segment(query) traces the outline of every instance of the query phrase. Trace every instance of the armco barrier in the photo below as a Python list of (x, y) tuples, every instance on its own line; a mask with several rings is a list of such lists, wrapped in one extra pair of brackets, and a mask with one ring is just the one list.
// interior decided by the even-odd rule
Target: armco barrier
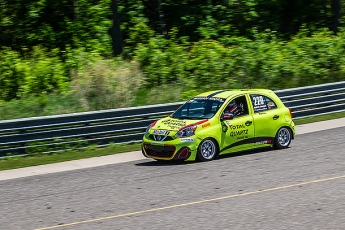
[[(139, 142), (141, 139), (147, 126), (155, 120), (171, 113), (184, 102), (173, 103), (118, 109), (62, 115), (29, 118), (0, 121), (0, 157), (11, 155), (23, 155), (41, 152), (53, 152), (65, 149), (81, 148), (90, 145), (106, 146), (113, 142), (115, 144), (120, 143)], [(345, 111), (345, 81), (341, 82), (274, 91), (293, 112), (294, 119), (323, 114)]]

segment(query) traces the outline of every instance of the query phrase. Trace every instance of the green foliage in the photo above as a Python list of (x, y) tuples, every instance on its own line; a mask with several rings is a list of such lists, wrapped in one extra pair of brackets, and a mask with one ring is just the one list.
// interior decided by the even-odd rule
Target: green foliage
[(121, 26), (121, 30), (126, 32), (128, 31), (136, 25), (141, 23), (145, 23), (149, 20), (145, 17), (144, 11), (144, 8), (143, 1), (139, 0), (117, 0), (118, 10), (122, 20)]
[[(67, 84), (63, 84), (60, 92), (55, 89), (54, 93), (48, 93), (47, 89), (39, 93), (35, 92), (29, 93), (27, 90), (25, 95), (22, 89), (20, 99), (13, 99), (7, 102), (4, 99), (0, 101), (0, 119), (12, 119), (17, 118), (68, 113), (133, 106), (136, 98), (136, 95), (143, 82), (143, 76), (136, 61), (127, 62), (119, 59), (106, 59), (96, 53), (74, 50), (76, 51), (66, 54), (66, 60), (65, 64), (71, 73), (71, 81)], [(25, 89), (34, 89), (34, 83), (38, 81), (36, 75), (32, 75), (31, 79), (36, 79), (32, 83), (26, 86)], [(24, 66), (28, 68), (28, 62), (24, 60)], [(31, 75), (22, 74), (23, 78)], [(44, 80), (49, 80), (49, 78), (41, 78)], [(35, 66), (41, 62), (38, 60)], [(25, 87), (24, 80), (22, 86)], [(49, 60), (49, 57), (44, 60)]]
[(24, 84), (25, 74), (20, 66), (22, 61), (20, 56), (17, 52), (13, 51), (9, 48), (4, 48), (0, 50), (0, 100), (4, 100), (7, 101), (11, 99), (16, 98), (20, 87)]
[[(278, 0), (274, 1), (262, 0), (248, 0), (244, 1), (236, 0), (216, 0), (212, 1), (206, 0), (201, 0), (197, 1), (193, 0), (177, 1), (168, 0), (161, 3), (160, 9), (164, 14), (164, 20), (167, 31), (174, 27), (179, 27), (179, 36), (188, 36), (193, 41), (198, 41), (202, 38), (207, 39), (219, 39), (225, 36), (244, 36), (249, 38), (253, 38), (253, 29), (262, 32), (268, 29), (272, 31), (277, 31), (278, 36), (285, 39), (288, 39), (297, 33), (303, 24), (309, 29), (314, 31), (331, 23), (333, 17), (339, 18), (336, 13), (341, 11), (335, 7), (327, 7), (330, 1), (311, 1), (297, 0), (292, 2), (287, 0)], [(149, 19), (148, 23), (153, 29), (155, 24), (159, 23), (157, 15), (154, 15), (153, 10), (146, 10), (145, 16)], [(146, 2), (154, 2), (152, 1), (143, 1)], [(154, 31), (159, 31), (158, 28)]]
[[(166, 36), (154, 36), (152, 32), (146, 33), (148, 39), (141, 42), (133, 51), (134, 61), (124, 61), (119, 58), (104, 58), (99, 51), (86, 52), (82, 49), (67, 49), (62, 54), (58, 51), (50, 52), (40, 47), (33, 48), (33, 52), (21, 57), (18, 53), (7, 48), (1, 50), (0, 63), (1, 76), (0, 105), (0, 119), (5, 119), (66, 113), (115, 108), (186, 100), (189, 96), (208, 90), (223, 88), (263, 87), (277, 89), (294, 87), (345, 80), (345, 59), (343, 55), (345, 47), (343, 42), (345, 35), (340, 31), (336, 37), (326, 30), (312, 33), (306, 29), (292, 38), (291, 41), (285, 42), (276, 37), (274, 32), (268, 31), (261, 33), (254, 31), (254, 41), (242, 37), (228, 38), (221, 41), (211, 40), (204, 40), (194, 43), (189, 43), (176, 38), (177, 30), (172, 31)], [(138, 33), (133, 39), (133, 43), (140, 38), (140, 31), (136, 29)], [(137, 28), (147, 28), (143, 23)], [(4, 102), (15, 98), (22, 99)]]
[(127, 59), (133, 58), (135, 49), (138, 45), (142, 45), (146, 46), (149, 42), (151, 38), (154, 38), (155, 32), (148, 27), (144, 22), (139, 22), (139, 23), (135, 25), (131, 28), (129, 29), (130, 33), (129, 37), (126, 41), (127, 47), (124, 48), (123, 57)]
[(255, 40), (223, 40), (227, 45), (211, 40), (205, 40), (189, 45), (180, 45), (176, 43), (163, 41), (159, 38), (150, 39), (149, 44), (145, 46), (139, 45), (136, 54), (146, 74), (146, 85), (163, 85), (168, 83), (175, 82), (183, 86), (184, 90), (202, 89), (203, 91), (218, 88), (228, 88), (263, 87), (277, 89), (339, 81), (345, 79), (344, 70), (345, 60), (343, 55), (344, 51), (344, 43), (340, 42), (344, 39), (344, 33), (339, 33), (336, 37), (327, 31), (314, 32), (311, 37), (298, 35), (288, 42), (280, 41), (270, 30), (263, 33), (254, 32)]
[(343, 40), (345, 36), (340, 26), (337, 36), (321, 28), (328, 27), (334, 29), (337, 9), (327, 1), (318, 0), (313, 2), (298, 0), (293, 2), (285, 0), (270, 1), (264, 0), (250, 0), (246, 1), (232, 0), (204, 0), (164, 1), (116, 0), (121, 29), (125, 46), (122, 58), (111, 58), (112, 46), (111, 35), (112, 23), (111, 0), (73, 0), (31, 0), (27, 1), (19, 0), (8, 1), (0, 0), (0, 31), (0, 119), (77, 112), (185, 100), (191, 95), (208, 90), (222, 88), (263, 87), (277, 89), (344, 80), (345, 65)]
[(154, 31), (149, 28), (145, 23), (141, 22), (137, 24), (134, 27), (129, 30), (130, 32), (130, 34), (129, 39), (126, 40), (127, 44), (134, 47), (139, 44), (147, 44), (149, 39), (153, 37), (154, 35)]
[(37, 95), (54, 92), (54, 91), (61, 92), (65, 90), (67, 85), (66, 83), (67, 79), (65, 72), (64, 65), (58, 57), (58, 50), (52, 50), (49, 54), (46, 49), (39, 47), (34, 47), (33, 51), (29, 55), (21, 64), (21, 70), (25, 75), (23, 84), (19, 87), (19, 92), (21, 96), (33, 95)]
[(343, 80), (345, 75), (344, 69), (345, 59), (344, 57), (345, 47), (344, 43), (342, 42), (345, 37), (345, 33), (339, 33), (337, 37), (326, 31), (322, 31), (318, 33), (314, 33), (311, 37), (295, 38), (290, 42), (289, 41), (290, 46), (296, 49), (296, 55), (294, 57), (298, 72), (294, 73), (301, 76), (299, 84), (306, 85), (316, 84), (326, 82), (333, 82)]
[(111, 0), (91, 1), (93, 0), (78, 0), (78, 6), (75, 12), (75, 20), (68, 23), (67, 29), (72, 35), (73, 43), (70, 44), (76, 47), (81, 47), (85, 49), (90, 52), (96, 51), (106, 56), (110, 56), (112, 53), (111, 41), (112, 43), (111, 37), (109, 31), (112, 26), (111, 15)]
[(217, 41), (201, 41), (193, 45), (189, 53), (189, 59), (186, 63), (186, 69), (188, 72), (188, 78), (193, 80), (195, 86), (192, 88), (197, 88), (201, 87), (205, 90), (210, 90), (216, 87), (226, 88), (231, 85), (235, 82), (232, 75), (232, 61), (230, 57), (232, 50), (223, 46)]
[(57, 92), (63, 92), (66, 88), (66, 83), (67, 79), (65, 73), (65, 68), (58, 56), (58, 50), (54, 50), (48, 54), (47, 50), (41, 47), (34, 47), (32, 52), (23, 58), (18, 53), (7, 48), (0, 50), (0, 71), (1, 75), (0, 82), (0, 100), (10, 100), (16, 98), (21, 98), (26, 97), (29, 95), (39, 95), (56, 91)]
[(79, 47), (84, 47), (90, 50), (97, 50), (105, 54), (111, 54), (111, 38), (108, 32), (112, 25), (111, 16), (111, 0), (102, 0), (97, 2), (90, 0), (76, 0), (77, 5), (73, 5), (73, 0), (31, 0), (27, 1), (19, 0), (12, 1), (1, 1), (0, 14), (0, 24), (1, 28), (0, 45), (10, 47), (14, 50), (21, 52), (24, 47), (29, 48), (34, 46), (41, 45), (51, 50), (57, 48), (64, 50), (66, 46)]
[(116, 10), (119, 16), (120, 27), (124, 41), (132, 40), (132, 28), (139, 24), (145, 24), (153, 31), (158, 34), (164, 34), (174, 28), (179, 28), (178, 37), (189, 37), (194, 43), (202, 39), (211, 39), (218, 40), (224, 37), (241, 36), (253, 38), (254, 29), (260, 32), (267, 30), (276, 31), (279, 37), (287, 39), (299, 32), (302, 25), (313, 31), (327, 26), (336, 32), (340, 19), (339, 13), (342, 9), (329, 1), (312, 1), (296, 0), (292, 2), (287, 0), (270, 1), (266, 0), (248, 0), (244, 1), (236, 0), (190, 0), (178, 1), (168, 0), (164, 1), (148, 0), (102, 0), (98, 1), (88, 0), (14, 0), (10, 1), (0, 0), (0, 25), (1, 29), (0, 46), (6, 46), (20, 52), (24, 47), (29, 48), (34, 46), (41, 45), (51, 50), (57, 48), (64, 51), (66, 47), (79, 48), (84, 47), (87, 51), (96, 50), (106, 56), (111, 55), (111, 44), (112, 16), (112, 3), (116, 2)]
[(137, 48), (135, 52), (136, 57), (141, 64), (144, 68), (143, 71), (145, 75), (147, 86), (155, 86), (163, 84), (169, 84), (175, 82), (180, 78), (184, 77), (184, 63), (187, 59), (187, 54), (184, 47), (176, 43), (172, 40), (167, 40), (161, 36), (157, 36), (148, 40), (148, 42), (146, 45), (142, 44), (138, 44)]

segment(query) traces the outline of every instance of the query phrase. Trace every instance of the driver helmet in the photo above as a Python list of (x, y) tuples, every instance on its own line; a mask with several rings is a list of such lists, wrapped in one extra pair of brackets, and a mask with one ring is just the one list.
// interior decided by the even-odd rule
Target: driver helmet
[(233, 103), (229, 104), (227, 108), (229, 114), (230, 113), (235, 114), (236, 110), (237, 112), (237, 107), (236, 103)]
[(230, 103), (227, 108), (227, 112), (233, 115), (234, 117), (239, 116), (243, 114), (243, 105), (241, 102), (240, 105), (238, 105), (235, 103)]

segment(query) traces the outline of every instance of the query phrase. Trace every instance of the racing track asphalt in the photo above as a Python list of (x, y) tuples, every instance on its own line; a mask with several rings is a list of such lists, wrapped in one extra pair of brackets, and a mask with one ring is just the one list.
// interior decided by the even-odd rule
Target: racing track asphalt
[(0, 181), (0, 229), (91, 229), (134, 229), (236, 229), (345, 229), (345, 141), (345, 119), (339, 119), (334, 127), (330, 122), (318, 123), (320, 131), (312, 131), (314, 126), (305, 125), (298, 127), (298, 136), (292, 143), (290, 148), (282, 150), (267, 149), (225, 156), (210, 162), (194, 163), (162, 163), (147, 159), (142, 159), (120, 163), (25, 177)]

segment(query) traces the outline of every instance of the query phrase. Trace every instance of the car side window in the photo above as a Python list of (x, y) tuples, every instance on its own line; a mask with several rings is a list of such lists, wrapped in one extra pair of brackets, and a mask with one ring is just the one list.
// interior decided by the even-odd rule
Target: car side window
[(276, 109), (277, 107), (276, 103), (270, 98), (266, 96), (257, 94), (251, 94), (250, 97), (253, 105), (254, 111), (255, 113), (264, 111), (269, 110)]
[(247, 100), (245, 96), (241, 96), (232, 100), (226, 107), (223, 113), (224, 114), (231, 114), (233, 117), (234, 118), (247, 115), (249, 114), (248, 105)]

